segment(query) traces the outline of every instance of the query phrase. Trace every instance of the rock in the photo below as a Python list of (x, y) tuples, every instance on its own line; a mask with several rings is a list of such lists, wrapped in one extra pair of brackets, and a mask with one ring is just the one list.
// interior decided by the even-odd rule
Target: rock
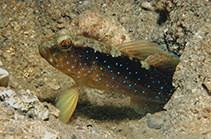
[[(80, 35), (96, 39), (96, 40), (112, 45), (116, 46), (115, 45), (130, 41), (130, 37), (129, 36), (126, 32), (125, 28), (119, 23), (115, 20), (114, 19), (104, 15), (90, 10), (87, 10), (80, 14), (79, 19), (75, 19), (74, 23), (78, 25), (78, 33), (74, 35)], [(68, 30), (72, 30), (71, 28)]]
[[(0, 88), (0, 99), (3, 100), (4, 103), (19, 111), (20, 113), (29, 117), (30, 118), (44, 120), (48, 120), (49, 118), (49, 112), (48, 108), (46, 108), (44, 104), (40, 102), (36, 96), (32, 94), (31, 94), (30, 90), (21, 90), (17, 93), (14, 91), (10, 89), (6, 88)], [(21, 118), (22, 120), (23, 116), (22, 118), (20, 116), (17, 118)]]
[(9, 73), (5, 70), (1, 68), (0, 69), (0, 86), (2, 86), (7, 87), (9, 82)]

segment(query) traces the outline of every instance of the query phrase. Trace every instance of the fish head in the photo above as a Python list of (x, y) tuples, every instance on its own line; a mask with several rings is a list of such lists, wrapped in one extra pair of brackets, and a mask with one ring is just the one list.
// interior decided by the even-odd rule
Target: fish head
[(71, 49), (73, 45), (70, 33), (67, 30), (63, 29), (64, 30), (60, 30), (57, 34), (51, 36), (41, 43), (38, 48), (39, 50), (40, 55), (46, 60), (53, 66), (56, 67), (57, 64), (59, 60), (64, 58), (66, 56), (70, 54), (72, 50)]

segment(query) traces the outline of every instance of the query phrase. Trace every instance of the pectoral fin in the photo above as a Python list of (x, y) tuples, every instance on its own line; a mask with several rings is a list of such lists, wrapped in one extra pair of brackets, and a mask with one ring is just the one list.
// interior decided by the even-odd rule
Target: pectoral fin
[(74, 86), (70, 88), (57, 97), (57, 98), (56, 102), (57, 101), (56, 105), (57, 107), (60, 111), (60, 117), (61, 121), (64, 121), (62, 122), (67, 123), (71, 117), (76, 107), (78, 101), (79, 95), (80, 90), (79, 89), (77, 86)]

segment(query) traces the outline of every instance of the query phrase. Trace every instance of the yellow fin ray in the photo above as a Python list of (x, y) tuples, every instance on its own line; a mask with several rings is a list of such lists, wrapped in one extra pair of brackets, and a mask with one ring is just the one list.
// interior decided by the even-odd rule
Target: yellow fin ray
[(67, 123), (71, 117), (76, 107), (78, 101), (79, 95), (80, 90), (79, 89), (77, 86), (73, 86), (57, 97), (57, 101), (56, 105), (57, 107), (60, 111), (60, 117), (61, 121), (64, 121), (62, 122)]

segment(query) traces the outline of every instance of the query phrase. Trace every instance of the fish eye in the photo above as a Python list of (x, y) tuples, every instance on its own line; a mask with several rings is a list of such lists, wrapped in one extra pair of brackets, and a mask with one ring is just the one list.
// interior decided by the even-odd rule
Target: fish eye
[(72, 42), (69, 37), (70, 36), (64, 35), (61, 36), (57, 39), (57, 43), (59, 47), (59, 48), (66, 49), (70, 48), (72, 46)]
[(66, 49), (70, 47), (71, 45), (71, 41), (69, 39), (65, 39), (61, 41), (60, 40), (59, 46), (62, 48)]

